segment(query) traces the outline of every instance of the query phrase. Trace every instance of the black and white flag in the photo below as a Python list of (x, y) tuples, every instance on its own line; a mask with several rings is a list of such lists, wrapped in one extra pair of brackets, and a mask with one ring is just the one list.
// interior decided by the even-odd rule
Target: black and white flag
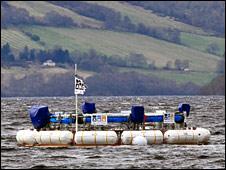
[(82, 79), (80, 79), (76, 77), (75, 78), (75, 85), (74, 94), (82, 94), (83, 95), (86, 89), (86, 86)]

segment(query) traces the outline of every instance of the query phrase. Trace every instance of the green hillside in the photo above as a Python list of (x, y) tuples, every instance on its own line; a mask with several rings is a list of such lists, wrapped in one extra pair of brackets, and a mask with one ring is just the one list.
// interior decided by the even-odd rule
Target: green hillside
[(32, 40), (27, 36), (23, 33), (17, 29), (1, 29), (1, 46), (7, 43), (8, 42), (11, 46), (13, 48), (19, 50), (27, 46), (30, 48), (43, 49), (43, 47), (39, 44), (36, 42)]
[(216, 44), (219, 48), (216, 54), (220, 56), (222, 56), (224, 54), (225, 50), (225, 40), (226, 39), (212, 36), (205, 36), (192, 34), (183, 32), (182, 34), (181, 32), (181, 43), (185, 45), (186, 46), (199, 50), (205, 52), (207, 52), (208, 45), (212, 44)]
[(29, 12), (31, 16), (43, 17), (47, 12), (53, 11), (60, 12), (61, 15), (64, 15), (69, 17), (73, 19), (76, 23), (80, 25), (83, 24), (94, 28), (98, 28), (102, 27), (103, 23), (100, 21), (80, 15), (68, 9), (57, 6), (52, 4), (48, 2), (42, 1), (9, 1), (8, 3), (16, 7), (25, 9)]
[(107, 7), (119, 12), (124, 16), (129, 16), (132, 21), (136, 23), (142, 23), (147, 26), (160, 27), (171, 28), (175, 28), (181, 31), (194, 33), (201, 34), (206, 34), (203, 30), (197, 27), (196, 27), (173, 20), (172, 18), (159, 16), (153, 13), (138, 6), (134, 6), (129, 4), (125, 2), (111, 1), (87, 1), (85, 2), (96, 4)]
[[(108, 55), (112, 55), (127, 56), (129, 53), (134, 52), (143, 54), (147, 59), (151, 61), (155, 61), (157, 67), (164, 67), (167, 61), (171, 61), (173, 62), (177, 59), (190, 59), (190, 69), (198, 71), (213, 71), (216, 69), (216, 65), (219, 59), (217, 56), (205, 53), (182, 46), (171, 43), (146, 36), (137, 34), (129, 33), (122, 33), (118, 32), (101, 30), (85, 29), (69, 29), (65, 28), (43, 27), (37, 26), (39, 27), (24, 27), (23, 29), (39, 36), (41, 40), (46, 43), (45, 48), (54, 48), (54, 46), (61, 46), (70, 50), (71, 51), (78, 50), (82, 51), (86, 51), (92, 48), (101, 53)], [(7, 42), (7, 41), (11, 42), (14, 47), (18, 44), (13, 40), (15, 36), (10, 34), (10, 32), (7, 35), (7, 31), (11, 31), (12, 30), (4, 30), (6, 37), (4, 37), (3, 43)], [(16, 37), (20, 39), (19, 41), (23, 44), (29, 44), (30, 42), (23, 37)]]
[[(2, 15), (1, 38), (1, 48), (4, 44), (8, 43), (13, 50), (2, 55), (1, 75), (2, 79), (1, 83), (7, 91), (8, 87), (12, 88), (17, 81), (23, 86), (22, 81), (32, 79), (34, 75), (39, 74), (44, 77), (44, 81), (51, 77), (49, 84), (57, 82), (61, 75), (67, 76), (66, 81), (71, 80), (71, 75), (74, 71), (72, 67), (74, 61), (78, 63), (80, 69), (85, 69), (78, 73), (84, 78), (94, 79), (106, 71), (119, 75), (119, 81), (124, 80), (134, 73), (148, 81), (142, 83), (156, 82), (156, 79), (148, 79), (153, 76), (167, 80), (175, 80), (178, 84), (182, 84), (191, 82), (203, 87), (219, 74), (223, 67), (219, 65), (219, 61), (224, 62), (222, 59), (225, 52), (225, 39), (224, 34), (218, 34), (205, 27), (209, 21), (202, 20), (200, 27), (196, 27), (193, 23), (185, 22), (187, 14), (191, 14), (191, 10), (186, 11), (186, 4), (180, 12), (180, 21), (177, 17), (175, 12), (174, 16), (170, 12), (173, 8), (166, 12), (156, 13), (142, 5), (138, 6), (134, 4), (123, 1), (81, 1), (55, 3), (46, 1), (6, 1), (1, 3)], [(57, 47), (61, 47), (67, 52), (67, 56), (58, 48), (54, 53), (50, 52), (55, 50), (40, 52), (33, 50), (33, 59), (29, 53), (27, 59), (21, 52), (26, 45), (30, 49), (36, 49), (49, 50)], [(175, 60), (189, 61), (189, 69), (187, 72), (183, 67), (175, 69)], [(45, 68), (41, 64), (48, 59), (51, 59), (58, 64), (55, 68)], [(208, 4), (212, 7), (204, 6), (200, 3), (197, 3), (197, 9), (210, 10), (214, 8), (214, 2)], [(131, 59), (130, 56), (143, 56), (134, 54), (143, 54), (147, 60), (140, 58)], [(212, 11), (210, 18), (212, 22), (219, 14)], [(94, 53), (83, 54), (78, 52), (87, 52), (91, 49), (95, 49)], [(194, 16), (195, 23), (199, 23), (200, 18)], [(126, 77), (123, 72), (130, 72), (135, 70)], [(97, 54), (103, 54), (110, 57), (106, 59), (102, 56)], [(171, 66), (167, 68), (165, 66), (170, 61)], [(98, 70), (92, 68), (98, 66), (102, 68)], [(11, 51), (16, 59), (12, 59)], [(157, 9), (167, 9), (156, 6)], [(118, 59), (117, 57), (125, 58), (125, 60)], [(112, 77), (107, 77), (106, 82)], [(102, 60), (109, 60), (103, 63)], [(70, 60), (73, 56), (75, 60)], [(128, 62), (123, 65), (123, 61)], [(136, 65), (140, 61), (141, 65)], [(65, 58), (69, 60), (60, 60)], [(64, 94), (64, 88), (61, 93)], [(25, 78), (29, 75), (29, 79)], [(137, 77), (133, 77), (135, 81)], [(23, 87), (25, 91), (27, 87)]]

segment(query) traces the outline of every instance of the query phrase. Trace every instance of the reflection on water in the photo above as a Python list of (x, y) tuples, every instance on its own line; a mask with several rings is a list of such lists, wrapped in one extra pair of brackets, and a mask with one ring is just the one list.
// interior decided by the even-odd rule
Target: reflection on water
[(144, 106), (147, 112), (155, 111), (157, 109), (165, 109), (169, 111), (174, 111), (180, 102), (186, 102), (191, 104), (191, 112), (187, 122), (193, 126), (206, 128), (210, 130), (211, 134), (210, 143), (207, 145), (169, 145), (165, 144), (161, 145), (135, 146), (116, 146), (82, 148), (74, 147), (65, 149), (43, 148), (34, 148), (18, 147), (16, 141), (15, 137), (18, 130), (23, 129), (31, 128), (31, 123), (27, 111), (32, 105), (39, 104), (48, 105), (50, 111), (70, 111), (74, 110), (75, 105), (73, 97), (34, 98), (1, 98), (1, 168), (33, 168), (37, 169), (52, 168), (91, 168), (95, 169), (108, 168), (112, 169), (125, 168), (174, 168), (225, 168), (225, 100), (224, 96), (194, 96), (190, 97), (176, 96), (154, 96), (150, 97), (85, 97), (79, 98), (79, 107), (82, 101), (91, 101), (96, 103), (97, 112), (119, 112), (122, 110), (130, 110), (132, 105), (139, 104)]

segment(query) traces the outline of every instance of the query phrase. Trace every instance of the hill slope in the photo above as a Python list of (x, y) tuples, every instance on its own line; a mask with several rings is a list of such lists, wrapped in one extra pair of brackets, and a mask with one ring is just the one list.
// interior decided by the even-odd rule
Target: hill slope
[(42, 1), (10, 1), (7, 3), (18, 8), (22, 8), (27, 10), (31, 16), (42, 17), (48, 12), (52, 11), (59, 12), (60, 10), (60, 14), (63, 15), (67, 16), (73, 19), (76, 23), (80, 25), (84, 25), (89, 26), (95, 28), (101, 28), (103, 24), (102, 22), (97, 20), (80, 15), (68, 9), (57, 6), (52, 4), (48, 2)]
[(181, 31), (194, 33), (201, 34), (206, 34), (203, 30), (197, 27), (196, 27), (176, 21), (171, 18), (167, 17), (162, 17), (155, 14), (138, 6), (134, 6), (129, 4), (125, 2), (111, 1), (86, 1), (84, 2), (96, 4), (110, 8), (116, 11), (121, 13), (124, 16), (129, 16), (133, 22), (138, 23), (142, 23), (147, 26), (160, 27), (170, 28), (174, 28), (177, 29)]
[[(73, 69), (69, 64), (64, 62), (58, 63), (56, 68), (42, 68), (42, 61), (37, 60), (23, 59), (19, 60), (18, 52), (21, 52), (26, 45), (30, 49), (37, 49), (48, 50), (57, 47), (61, 47), (69, 50), (71, 56), (76, 58), (78, 53), (73, 52), (86, 52), (93, 48), (97, 53), (89, 58), (91, 63), (88, 67), (98, 60), (98, 53), (113, 57), (118, 56), (122, 58), (128, 57), (132, 53), (143, 54), (149, 63), (154, 63), (157, 68), (156, 70), (150, 67), (137, 67), (133, 65), (113, 65), (107, 66), (105, 71), (110, 72), (120, 81), (128, 78), (130, 80), (131, 75), (136, 75), (147, 82), (141, 82), (141, 86), (158, 80), (152, 77), (163, 78), (157, 86), (159, 89), (163, 82), (168, 83), (172, 80), (171, 87), (177, 87), (176, 83), (180, 84), (188, 83), (188, 85), (181, 86), (180, 89), (192, 87), (190, 90), (194, 95), (193, 88), (198, 90), (197, 84), (202, 86), (208, 83), (217, 75), (216, 71), (219, 63), (224, 56), (225, 52), (225, 37), (209, 36), (214, 33), (204, 28), (196, 27), (179, 21), (162, 13), (156, 14), (152, 10), (123, 1), (83, 1), (81, 6), (75, 6), (81, 1), (68, 1), (66, 6), (63, 1), (59, 3), (44, 1), (6, 1), (0, 5), (4, 12), (1, 18), (6, 17), (4, 25), (1, 29), (1, 47), (8, 42), (17, 56), (15, 64), (3, 65), (1, 76), (3, 80), (1, 84), (7, 94), (14, 95), (13, 89), (14, 85), (18, 83), (18, 87), (16, 93), (20, 95), (26, 93), (27, 87), (32, 91), (34, 88), (28, 85), (24, 87), (24, 82), (29, 82), (34, 79), (33, 85), (37, 88), (37, 94), (39, 94), (38, 90), (50, 85), (54, 86), (64, 75), (65, 81), (56, 85), (61, 89), (60, 95), (64, 95), (64, 85), (69, 84), (71, 89), (67, 90), (69, 96), (73, 90)], [(189, 67), (190, 71), (182, 71), (164, 68), (169, 60), (175, 69), (174, 63), (176, 59), (185, 60), (189, 60)], [(100, 71), (87, 72), (86, 68), (80, 72), (83, 78), (89, 78), (95, 81), (95, 78), (104, 73), (104, 69)], [(49, 76), (50, 80), (47, 84), (41, 84), (38, 78), (44, 82)], [(65, 25), (65, 20), (74, 22)], [(210, 52), (211, 45), (214, 45), (215, 49)], [(52, 94), (59, 94), (50, 88)], [(44, 95), (49, 91), (47, 90), (41, 94)], [(106, 82), (111, 78), (106, 76)], [(195, 83), (195, 86), (189, 84), (190, 82)], [(11, 8), (7, 8), (7, 4), (10, 4)], [(27, 67), (26, 63), (33, 63)], [(20, 65), (26, 68), (13, 66)], [(138, 77), (133, 77), (134, 82)], [(55, 14), (50, 15), (51, 10)], [(178, 41), (172, 41), (174, 37)], [(33, 94), (28, 92), (30, 97)], [(48, 21), (48, 17), (53, 18)], [(129, 25), (134, 29), (129, 29)], [(36, 40), (31, 37), (36, 36)], [(120, 83), (116, 86), (124, 85)], [(200, 10), (203, 7), (199, 5)], [(60, 21), (57, 26), (57, 21)], [(89, 8), (86, 7), (88, 3)]]
[[(43, 27), (36, 26), (34, 27), (24, 27), (23, 29), (31, 32), (36, 35), (40, 37), (41, 41), (45, 42), (45, 48), (54, 48), (54, 46), (61, 46), (70, 50), (71, 51), (75, 50), (86, 51), (91, 48), (97, 50), (97, 51), (107, 55), (118, 55), (122, 57), (128, 55), (132, 52), (143, 54), (150, 61), (155, 61), (157, 67), (164, 67), (167, 61), (171, 61), (173, 62), (177, 59), (186, 59), (190, 60), (190, 69), (198, 71), (215, 71), (217, 62), (219, 61), (219, 57), (214, 55), (209, 54), (194, 50), (189, 48), (153, 38), (147, 36), (131, 33), (123, 33), (111, 31), (96, 30), (90, 29), (71, 29), (65, 28)], [(7, 42), (11, 42), (15, 47), (19, 41), (23, 44), (28, 43), (24, 37), (16, 37), (17, 41), (14, 41), (15, 36), (10, 34), (12, 30), (4, 30), (5, 35), (2, 41), (3, 43)], [(11, 31), (8, 34), (7, 31)]]

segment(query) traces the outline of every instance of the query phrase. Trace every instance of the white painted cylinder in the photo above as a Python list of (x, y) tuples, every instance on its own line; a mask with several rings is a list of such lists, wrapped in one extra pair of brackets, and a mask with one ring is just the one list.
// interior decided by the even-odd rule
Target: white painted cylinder
[(208, 143), (208, 141), (210, 137), (210, 131), (206, 129), (202, 128), (196, 128), (195, 130), (191, 129), (181, 130), (169, 130), (164, 133), (164, 142), (168, 144), (203, 144)]
[(38, 144), (71, 144), (71, 143), (73, 140), (73, 133), (69, 131), (39, 131), (35, 136), (35, 138)]
[(151, 130), (147, 131), (123, 131), (122, 135), (121, 136), (122, 145), (123, 144), (129, 145), (132, 144), (133, 139), (137, 136), (142, 136), (146, 138), (147, 142), (147, 144), (162, 144), (163, 142), (163, 135), (161, 131), (159, 130)]
[(35, 138), (35, 134), (38, 133), (36, 130), (21, 130), (17, 132), (16, 139), (19, 144), (24, 145), (33, 145), (37, 143)]
[(76, 144), (85, 145), (113, 145), (117, 143), (118, 142), (118, 138), (117, 135), (115, 131), (80, 131), (75, 134), (75, 138), (74, 139)]

